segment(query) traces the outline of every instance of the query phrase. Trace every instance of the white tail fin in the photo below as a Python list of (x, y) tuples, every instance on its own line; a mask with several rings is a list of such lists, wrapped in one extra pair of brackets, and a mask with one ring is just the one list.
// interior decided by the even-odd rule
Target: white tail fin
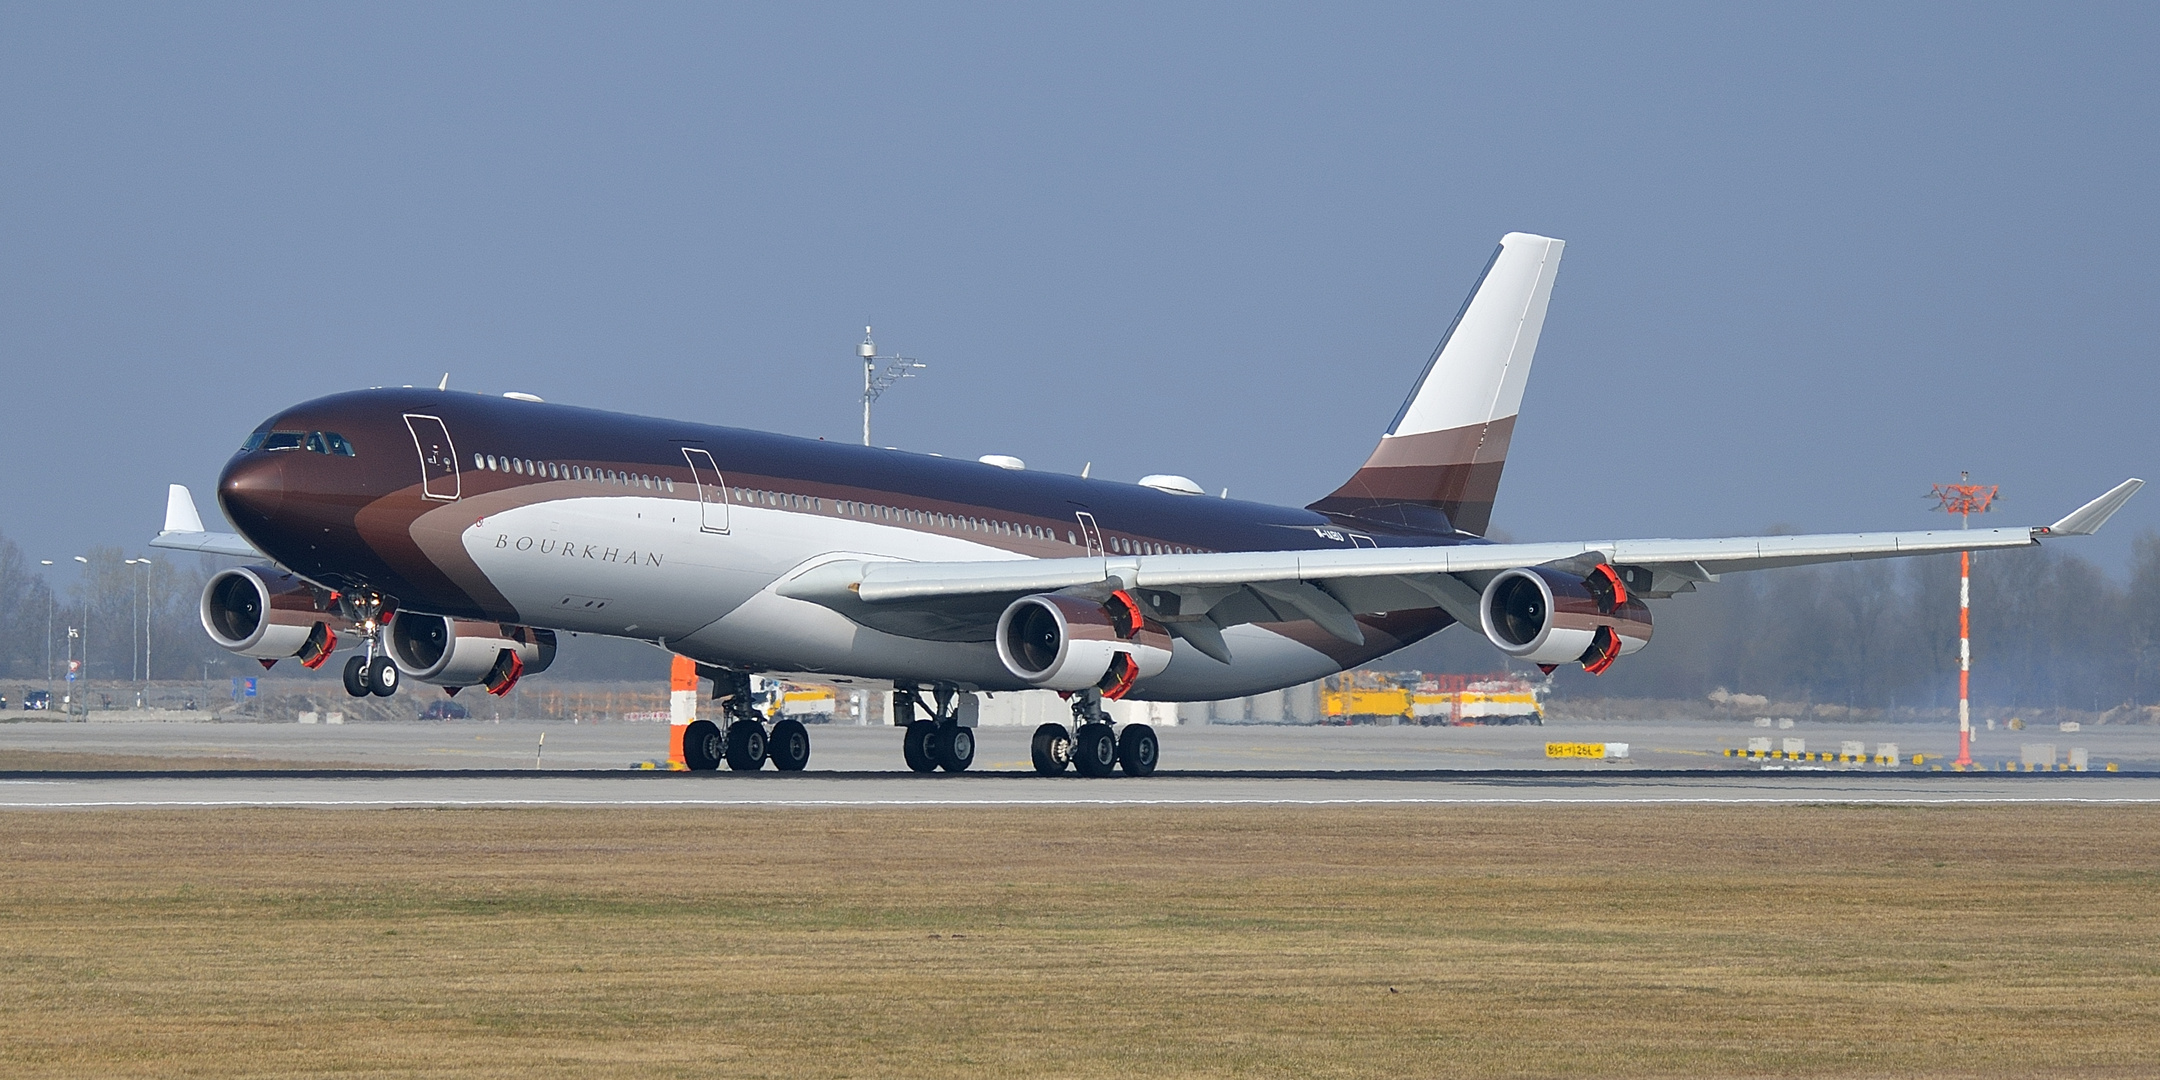
[(168, 499), (163, 532), (199, 533), (204, 531), (204, 526), (188, 488), (182, 485), (174, 484), (169, 486)]
[(1311, 507), (1319, 511), (1419, 529), (1452, 528), (1481, 535), (1486, 529), (1563, 250), (1563, 241), (1525, 233), (1506, 234), (1407, 399), (1366, 464), (1343, 487)]

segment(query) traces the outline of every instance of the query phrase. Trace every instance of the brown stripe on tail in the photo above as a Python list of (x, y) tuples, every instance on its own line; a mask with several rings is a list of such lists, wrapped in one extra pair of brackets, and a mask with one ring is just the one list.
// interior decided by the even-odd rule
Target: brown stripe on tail
[(1337, 490), (1308, 508), (1333, 516), (1350, 517), (1380, 525), (1424, 531), (1458, 530), (1482, 536), (1488, 528), (1516, 416), (1506, 416), (1480, 425), (1385, 438), (1361, 468)]

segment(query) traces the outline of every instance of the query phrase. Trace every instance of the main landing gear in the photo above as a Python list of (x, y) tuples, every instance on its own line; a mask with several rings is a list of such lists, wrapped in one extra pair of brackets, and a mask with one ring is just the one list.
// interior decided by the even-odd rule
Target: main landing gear
[(345, 615), (358, 625), (364, 640), (364, 652), (348, 659), (343, 669), (343, 681), (346, 692), (353, 697), (377, 696), (390, 697), (398, 688), (402, 673), (389, 656), (383, 642), (383, 623), (389, 618), (380, 595), (369, 594), (362, 596), (339, 596), (338, 602)]
[(1159, 759), (1159, 743), (1151, 725), (1130, 723), (1119, 733), (1102, 707), (1099, 691), (1090, 690), (1075, 694), (1070, 703), (1076, 726), (1071, 729), (1053, 722), (1039, 726), (1032, 739), (1032, 755), (1035, 771), (1044, 776), (1061, 775), (1069, 765), (1085, 777), (1110, 777), (1121, 767), (1127, 776), (1142, 777), (1154, 773)]
[(723, 761), (734, 771), (758, 771), (768, 759), (780, 771), (799, 771), (805, 768), (810, 756), (810, 739), (805, 725), (789, 717), (770, 722), (756, 710), (749, 674), (722, 669), (704, 669), (714, 682), (714, 698), (721, 703), (725, 729), (709, 720), (696, 720), (685, 730), (684, 747), (685, 764), (693, 771), (715, 771)]
[(904, 729), (903, 756), (910, 769), (921, 774), (942, 769), (951, 774), (965, 771), (974, 761), (976, 743), (974, 730), (978, 705), (975, 694), (960, 692), (950, 684), (937, 684), (928, 703), (923, 700), (919, 686), (896, 682), (893, 699), (893, 722)]

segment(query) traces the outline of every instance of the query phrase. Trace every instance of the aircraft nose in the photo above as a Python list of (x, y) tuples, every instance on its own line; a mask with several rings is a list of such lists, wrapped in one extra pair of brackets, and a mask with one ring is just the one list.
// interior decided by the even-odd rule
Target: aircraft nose
[(227, 517), (245, 533), (255, 533), (275, 520), (282, 509), (285, 493), (284, 461), (276, 456), (258, 454), (239, 457), (228, 464), (220, 477), (218, 497)]

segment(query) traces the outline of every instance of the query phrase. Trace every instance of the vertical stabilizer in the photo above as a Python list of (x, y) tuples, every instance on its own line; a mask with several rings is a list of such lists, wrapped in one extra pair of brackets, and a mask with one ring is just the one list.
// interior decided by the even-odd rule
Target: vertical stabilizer
[(1452, 529), (1480, 535), (1486, 532), (1510, 440), (1564, 246), (1560, 240), (1523, 233), (1508, 233), (1500, 243), (1378, 447), (1348, 483), (1309, 508), (1325, 513), (1420, 530)]

